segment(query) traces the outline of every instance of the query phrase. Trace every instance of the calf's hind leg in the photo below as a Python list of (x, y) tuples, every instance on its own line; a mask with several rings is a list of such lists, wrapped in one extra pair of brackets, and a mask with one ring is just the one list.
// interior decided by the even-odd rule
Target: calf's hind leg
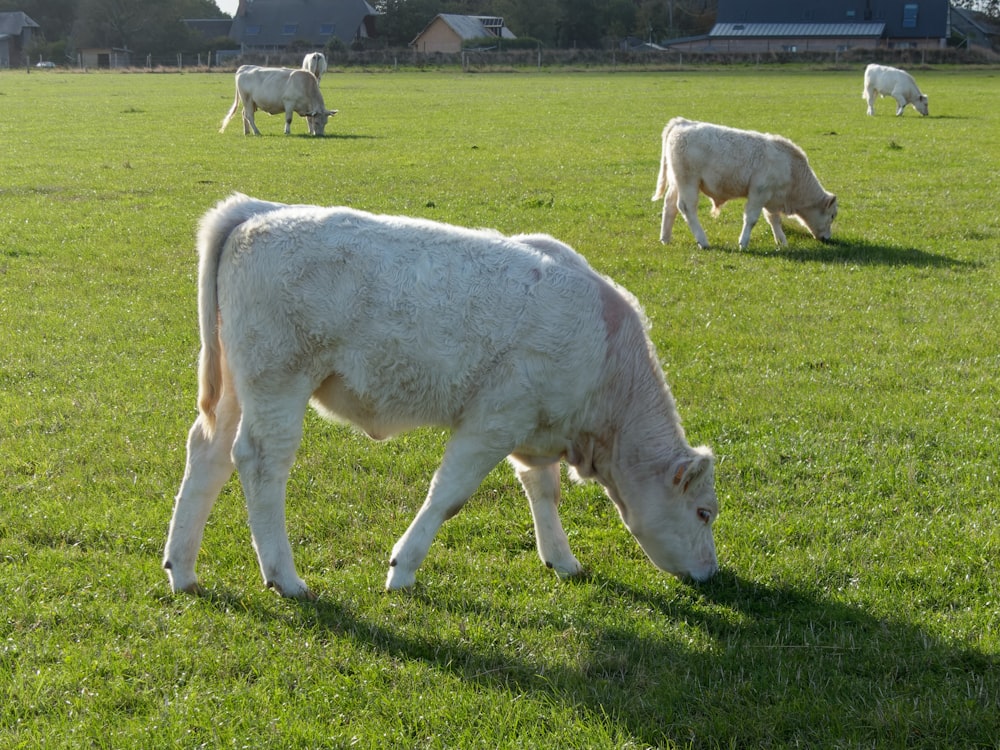
[(198, 594), (199, 589), (195, 569), (197, 556), (200, 548), (206, 523), (213, 505), (219, 493), (234, 471), (231, 452), (240, 412), (232, 387), (227, 383), (217, 406), (215, 430), (211, 438), (205, 436), (202, 417), (198, 418), (189, 432), (185, 473), (176, 500), (165, 549), (163, 565), (167, 572), (172, 590)]
[(669, 185), (663, 201), (660, 242), (666, 244), (670, 242), (672, 237), (672, 231), (678, 210), (677, 203), (677, 191), (673, 184)]
[(263, 390), (257, 388), (251, 396), (243, 399), (243, 415), (233, 447), (233, 457), (244, 491), (253, 543), (265, 584), (283, 596), (310, 599), (315, 597), (296, 572), (286, 529), (285, 509), (286, 487), (294, 458), (302, 437), (302, 424), (311, 389), (310, 385), (301, 379), (297, 382), (284, 381), (279, 388)]

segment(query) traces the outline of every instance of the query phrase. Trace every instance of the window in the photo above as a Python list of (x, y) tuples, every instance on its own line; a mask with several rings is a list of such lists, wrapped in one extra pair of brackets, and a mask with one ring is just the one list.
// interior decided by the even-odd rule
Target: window
[(283, 26), (283, 35), (289, 36), (294, 35), (297, 31), (298, 27), (298, 23), (288, 23)]
[(323, 36), (329, 36), (333, 34), (335, 30), (335, 24), (331, 23), (324, 23), (320, 25), (319, 33)]
[(248, 36), (255, 36), (260, 34), (261, 30), (260, 25), (253, 24), (255, 25), (247, 25), (245, 28), (245, 34)]
[(853, 20), (856, 18), (856, 11), (854, 10), (847, 10), (846, 13), (847, 18)]
[(918, 4), (905, 4), (903, 7), (903, 15), (902, 24), (903, 28), (912, 29), (917, 28)]

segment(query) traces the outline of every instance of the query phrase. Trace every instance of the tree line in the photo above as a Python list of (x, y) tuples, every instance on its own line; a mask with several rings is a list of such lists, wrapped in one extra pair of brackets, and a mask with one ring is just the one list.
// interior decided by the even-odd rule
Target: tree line
[[(405, 48), (437, 13), (499, 16), (524, 43), (553, 48), (605, 48), (629, 36), (654, 43), (673, 38), (708, 33), (715, 21), (717, 0), (372, 0), (378, 14), (375, 38), (363, 41), (366, 47)], [(0, 0), (0, 11), (23, 11), (40, 25), (38, 39), (29, 54), (60, 62), (70, 61), (75, 50), (86, 47), (124, 48), (141, 55), (194, 54), (235, 46), (224, 38), (206, 39), (183, 23), (182, 19), (228, 18), (212, 0)], [(955, 5), (985, 13), (988, 18), (1000, 22), (1000, 0), (953, 0)]]
[[(547, 47), (584, 48), (602, 47), (630, 35), (648, 41), (707, 32), (714, 21), (716, 0), (373, 0), (378, 14), (375, 37), (363, 43), (375, 47), (406, 47), (437, 13), (501, 16), (518, 37)], [(39, 24), (31, 55), (61, 62), (70, 61), (76, 49), (91, 47), (124, 48), (141, 55), (206, 52), (227, 47), (225, 39), (206, 39), (185, 25), (181, 19), (221, 19), (229, 17), (210, 0), (0, 0), (0, 11), (22, 11)]]

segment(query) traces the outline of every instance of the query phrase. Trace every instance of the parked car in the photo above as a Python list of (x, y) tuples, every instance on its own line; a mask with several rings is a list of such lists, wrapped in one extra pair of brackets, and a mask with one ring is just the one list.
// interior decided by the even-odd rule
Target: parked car
[(40, 61), (34, 66), (37, 68), (44, 68), (48, 69), (57, 67), (55, 63), (51, 61)]

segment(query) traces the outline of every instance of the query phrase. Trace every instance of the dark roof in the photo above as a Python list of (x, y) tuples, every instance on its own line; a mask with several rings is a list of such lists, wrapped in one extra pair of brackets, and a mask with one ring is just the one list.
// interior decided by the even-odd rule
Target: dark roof
[(815, 37), (823, 38), (880, 37), (885, 29), (885, 23), (869, 23), (717, 23), (708, 34), (710, 38), (738, 39), (743, 38), (792, 38)]
[(888, 38), (942, 38), (948, 36), (949, 0), (718, 0), (717, 24), (831, 24), (844, 25), (882, 23)]
[(228, 17), (220, 19), (182, 19), (182, 23), (189, 28), (199, 33), (206, 39), (214, 39), (228, 36), (234, 21)]
[(20, 36), (25, 27), (36, 28), (41, 28), (38, 24), (23, 12), (18, 11), (16, 12), (0, 12), (0, 36)]
[(332, 36), (348, 44), (357, 37), (367, 18), (378, 14), (366, 0), (247, 0), (245, 14), (237, 13), (228, 36), (250, 47), (278, 49), (286, 47), (294, 41), (308, 41), (319, 47), (325, 46)]

